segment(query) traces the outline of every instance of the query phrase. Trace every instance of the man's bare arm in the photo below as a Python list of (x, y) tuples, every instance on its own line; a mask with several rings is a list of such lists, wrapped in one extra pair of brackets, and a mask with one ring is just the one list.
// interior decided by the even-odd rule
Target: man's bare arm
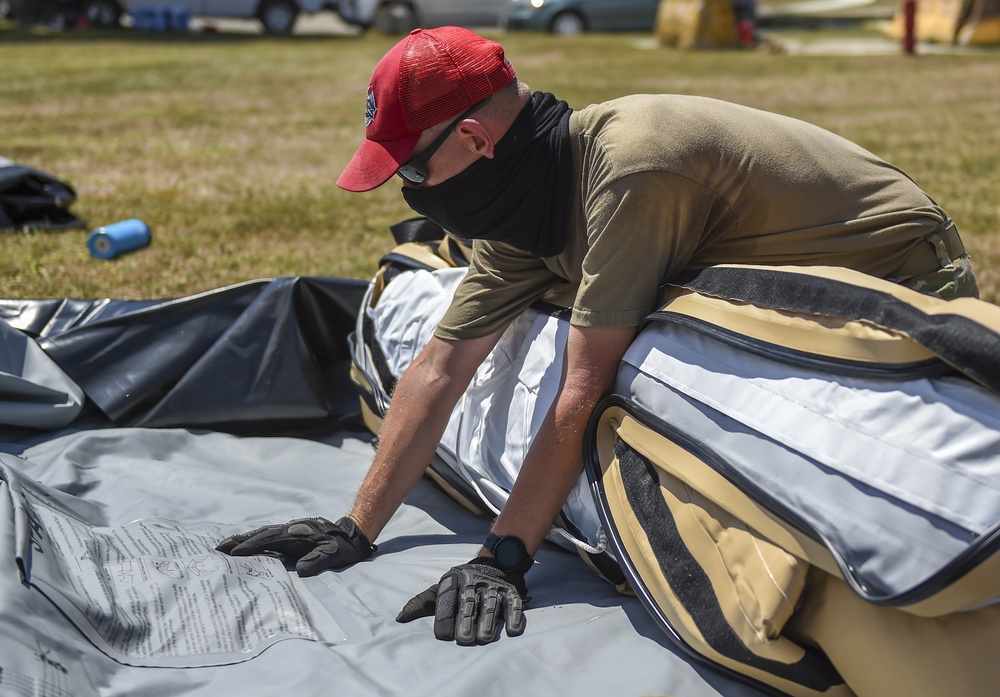
[(379, 435), (379, 445), (373, 462), (361, 486), (349, 515), (371, 541), (375, 539), (423, 474), (437, 447), (455, 405), (465, 390), (479, 366), (498, 341), (502, 330), (485, 337), (461, 341), (446, 341), (433, 337), (397, 383), (390, 407)]
[(519, 537), (525, 544), (529, 553), (534, 554), (579, 477), (582, 466), (582, 438), (590, 415), (599, 400), (612, 386), (621, 357), (636, 335), (636, 327), (589, 328), (570, 326), (562, 379), (559, 392), (542, 425), (523, 463), (513, 490), (493, 528), (494, 533)]

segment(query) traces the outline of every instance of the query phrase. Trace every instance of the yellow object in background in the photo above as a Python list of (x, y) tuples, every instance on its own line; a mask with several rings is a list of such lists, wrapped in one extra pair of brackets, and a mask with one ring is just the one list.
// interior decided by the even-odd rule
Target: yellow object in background
[(734, 47), (738, 45), (737, 26), (732, 0), (661, 0), (658, 11), (656, 23), (656, 36), (659, 44), (685, 49), (716, 47)]
[(973, 0), (968, 20), (961, 28), (958, 33), (957, 42), (962, 45), (1000, 44), (1000, 0)]

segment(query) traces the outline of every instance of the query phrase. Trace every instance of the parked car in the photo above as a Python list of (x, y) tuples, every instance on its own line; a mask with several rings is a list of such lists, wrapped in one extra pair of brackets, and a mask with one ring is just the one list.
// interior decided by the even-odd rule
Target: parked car
[(450, 25), (474, 27), (499, 26), (503, 21), (511, 4), (511, 0), (340, 0), (339, 14), (345, 22), (365, 28), (371, 27), (383, 32), (393, 34), (405, 33), (416, 27), (426, 28)]
[(512, 8), (506, 18), (507, 29), (543, 30), (558, 35), (570, 35), (590, 31), (643, 31), (652, 32), (660, 0), (514, 0)]
[(166, 5), (185, 9), (190, 16), (199, 16), (223, 18), (258, 19), (267, 33), (286, 34), (291, 32), (299, 13), (315, 13), (328, 9), (336, 11), (337, 0), (79, 0), (79, 14), (84, 14), (92, 26), (117, 26), (124, 14), (153, 5)]

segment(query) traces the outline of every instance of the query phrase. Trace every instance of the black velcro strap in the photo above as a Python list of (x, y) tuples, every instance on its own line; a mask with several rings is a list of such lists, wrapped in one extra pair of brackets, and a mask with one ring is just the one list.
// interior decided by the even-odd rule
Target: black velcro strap
[(707, 573), (685, 544), (677, 528), (674, 517), (661, 492), (659, 478), (654, 465), (646, 458), (619, 439), (615, 446), (615, 455), (619, 462), (625, 493), (636, 519), (647, 537), (659, 570), (677, 599), (692, 619), (705, 641), (712, 649), (734, 661), (766, 672), (818, 692), (824, 692), (836, 685), (842, 684), (843, 680), (827, 657), (818, 651), (805, 647), (801, 658), (793, 663), (785, 663), (760, 656), (749, 650), (726, 619)]
[(918, 308), (885, 292), (833, 279), (784, 271), (746, 267), (712, 267), (678, 274), (670, 283), (709, 295), (775, 309), (824, 315), (857, 321), (866, 321), (909, 336), (933, 352), (948, 364), (995, 392), (1000, 393), (1000, 333), (966, 316), (950, 313), (929, 315)]

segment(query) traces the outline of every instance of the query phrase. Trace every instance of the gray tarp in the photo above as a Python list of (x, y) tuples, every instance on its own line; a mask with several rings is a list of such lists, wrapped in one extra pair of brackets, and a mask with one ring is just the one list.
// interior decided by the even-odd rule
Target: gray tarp
[[(309, 439), (277, 434), (273, 413), (261, 422), (268, 437), (253, 436), (254, 421), (240, 420), (241, 436), (203, 428), (120, 428), (92, 409), (60, 431), (43, 422), (31, 430), (16, 422), (0, 439), (0, 695), (90, 696), (95, 695), (471, 695), (670, 695), (674, 697), (753, 696), (761, 693), (690, 662), (680, 655), (636, 599), (624, 598), (572, 554), (548, 544), (528, 577), (531, 594), (525, 635), (483, 647), (463, 647), (433, 639), (430, 618), (401, 626), (393, 618), (409, 597), (434, 582), (443, 571), (474, 556), (489, 523), (472, 515), (427, 481), (422, 481), (379, 538), (379, 553), (372, 561), (302, 580), (273, 558), (232, 559), (211, 548), (220, 537), (257, 525), (314, 515), (336, 518), (347, 509), (373, 455), (369, 437), (344, 427), (342, 418), (316, 423)], [(32, 349), (27, 375), (11, 360), (1, 368), (19, 391), (36, 378), (74, 392), (60, 371), (73, 372), (74, 365), (52, 363)], [(9, 411), (18, 392), (0, 393)], [(319, 439), (320, 425), (338, 424)], [(127, 335), (131, 323), (116, 322)], [(242, 325), (239, 336), (254, 335)]]
[[(403, 626), (392, 619), (410, 595), (428, 586), (444, 569), (474, 557), (489, 523), (468, 513), (425, 480), (384, 530), (377, 557), (347, 570), (301, 580), (272, 558), (255, 559), (253, 568), (210, 549), (217, 537), (260, 524), (309, 515), (339, 516), (346, 508), (373, 454), (368, 439), (347, 433), (333, 435), (324, 443), (302, 439), (237, 437), (216, 432), (137, 429), (91, 430), (53, 438), (2, 459), (8, 484), (0, 485), (0, 694), (89, 695), (516, 695), (672, 695), (676, 697), (758, 694), (685, 662), (635, 599), (622, 598), (573, 555), (554, 547), (543, 549), (529, 578), (532, 593), (526, 635), (484, 647), (462, 647), (433, 639), (429, 618)], [(20, 541), (28, 579), (16, 563), (18, 536), (33, 533), (38, 542)], [(15, 516), (17, 499), (31, 507), (31, 515)]]

